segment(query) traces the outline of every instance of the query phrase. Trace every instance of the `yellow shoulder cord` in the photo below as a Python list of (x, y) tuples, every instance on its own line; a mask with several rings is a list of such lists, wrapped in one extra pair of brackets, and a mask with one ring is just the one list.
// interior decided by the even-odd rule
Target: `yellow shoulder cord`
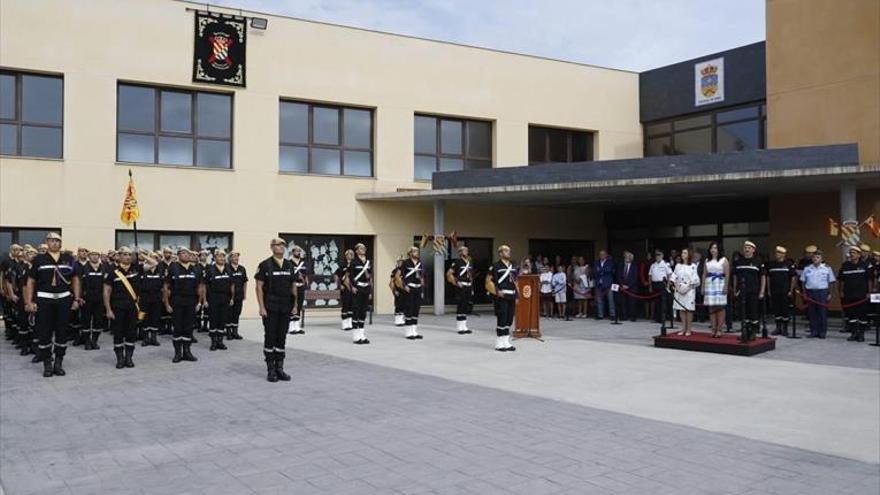
[(117, 268), (114, 272), (128, 292), (134, 302), (136, 307), (138, 320), (143, 320), (145, 314), (140, 309), (138, 302), (138, 298), (126, 276)]

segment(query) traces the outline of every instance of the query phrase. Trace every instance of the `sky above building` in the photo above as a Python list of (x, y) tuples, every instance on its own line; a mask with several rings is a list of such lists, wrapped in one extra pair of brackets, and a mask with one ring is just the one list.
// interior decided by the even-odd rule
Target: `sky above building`
[(763, 40), (765, 36), (765, 15), (764, 0), (742, 0), (715, 2), (694, 0), (346, 0), (212, 0), (213, 4), (458, 43), (628, 70), (642, 71)]

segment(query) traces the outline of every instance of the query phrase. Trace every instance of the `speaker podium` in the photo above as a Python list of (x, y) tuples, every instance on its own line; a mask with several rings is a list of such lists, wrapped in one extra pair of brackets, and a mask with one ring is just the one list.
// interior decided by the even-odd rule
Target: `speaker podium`
[(542, 337), (540, 330), (540, 293), (539, 288), (540, 286), (539, 275), (520, 275), (516, 280), (518, 295), (515, 311), (515, 329), (513, 337), (517, 339), (525, 338), (529, 337), (539, 339)]

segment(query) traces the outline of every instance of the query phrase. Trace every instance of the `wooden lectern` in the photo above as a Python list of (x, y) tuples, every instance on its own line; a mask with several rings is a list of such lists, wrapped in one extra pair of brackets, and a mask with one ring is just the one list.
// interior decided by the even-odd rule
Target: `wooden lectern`
[(539, 325), (540, 319), (540, 283), (538, 275), (520, 275), (516, 281), (518, 293), (515, 312), (515, 327), (514, 338), (520, 338), (531, 337), (541, 339), (541, 334)]

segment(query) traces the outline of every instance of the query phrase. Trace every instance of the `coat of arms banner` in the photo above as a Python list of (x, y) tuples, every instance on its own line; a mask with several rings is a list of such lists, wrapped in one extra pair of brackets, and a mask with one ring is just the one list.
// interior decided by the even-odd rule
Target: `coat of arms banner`
[(242, 17), (237, 17), (202, 11), (195, 11), (195, 18), (193, 73), (193, 81), (198, 82), (245, 87), (246, 83), (246, 45), (247, 23), (246, 19)]

